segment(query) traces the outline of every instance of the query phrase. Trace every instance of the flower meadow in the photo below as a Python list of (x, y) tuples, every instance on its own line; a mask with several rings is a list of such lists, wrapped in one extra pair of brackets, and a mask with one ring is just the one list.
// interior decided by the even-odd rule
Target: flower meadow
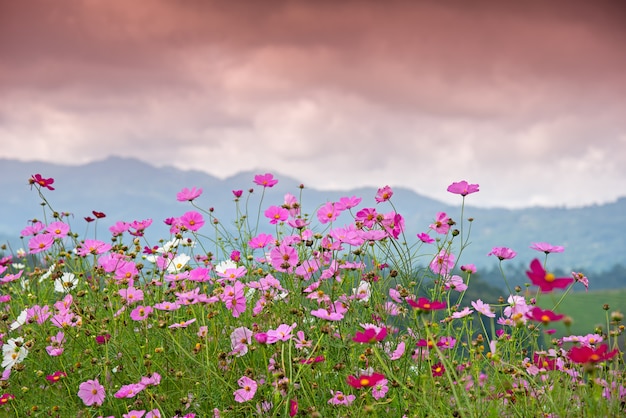
[[(279, 183), (271, 173), (254, 176), (248, 190), (232, 190), (232, 211), (218, 214), (200, 187), (183, 188), (175, 197), (181, 204), (180, 212), (165, 220), (142, 219), (110, 220), (97, 210), (83, 218), (54, 209), (54, 179), (35, 174), (27, 182), (42, 200), (42, 218), (28, 221), (21, 233), (23, 248), (5, 247), (0, 266), (1, 349), (0, 416), (85, 417), (259, 417), (270, 416), (351, 417), (482, 417), (486, 416), (545, 417), (621, 416), (625, 413), (626, 385), (620, 342), (623, 330), (621, 313), (608, 313), (605, 330), (556, 338), (551, 325), (577, 313), (559, 311), (559, 305), (573, 287), (590, 285), (583, 272), (557, 278), (549, 271), (549, 261), (565, 248), (541, 242), (529, 244), (539, 256), (527, 262), (527, 286), (510, 289), (506, 280), (507, 261), (517, 256), (514, 249), (497, 246), (488, 254), (500, 267), (506, 293), (496, 301), (464, 298), (477, 268), (461, 256), (470, 242), (472, 223), (464, 203), (480, 186), (459, 180), (446, 189), (459, 197), (458, 214), (432, 213), (432, 223), (416, 236), (405, 236), (405, 218), (394, 210), (392, 187), (381, 187), (374, 196), (352, 197), (305, 206), (307, 192), (302, 185), (278, 202), (265, 202), (265, 191)], [(162, 230), (162, 240), (149, 243), (145, 233), (148, 228)]]

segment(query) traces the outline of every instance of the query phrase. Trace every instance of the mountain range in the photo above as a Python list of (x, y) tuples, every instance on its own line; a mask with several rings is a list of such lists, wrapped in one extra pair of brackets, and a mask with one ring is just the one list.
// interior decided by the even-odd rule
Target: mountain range
[[(393, 210), (375, 202), (376, 188), (363, 188), (341, 191), (323, 191), (305, 187), (300, 189), (298, 180), (271, 170), (241, 173), (222, 179), (197, 171), (154, 166), (136, 159), (111, 157), (82, 165), (62, 165), (43, 162), (27, 162), (0, 158), (0, 185), (4, 201), (0, 209), (0, 242), (9, 242), (14, 249), (26, 245), (19, 240), (20, 231), (34, 218), (43, 219), (40, 196), (28, 184), (28, 179), (36, 173), (55, 179), (55, 191), (46, 191), (45, 196), (55, 210), (74, 214), (73, 227), (79, 234), (86, 225), (83, 217), (92, 215), (93, 210), (104, 212), (107, 216), (99, 221), (101, 227), (108, 227), (117, 221), (130, 221), (151, 218), (155, 221), (151, 228), (161, 238), (168, 238), (168, 229), (161, 221), (192, 209), (189, 203), (176, 201), (176, 194), (185, 187), (200, 187), (205, 191), (196, 203), (204, 208), (213, 207), (215, 216), (223, 222), (232, 223), (234, 207), (232, 190), (254, 190), (251, 196), (250, 213), (256, 216), (262, 188), (253, 183), (254, 175), (270, 172), (280, 181), (277, 186), (265, 190), (262, 211), (271, 205), (281, 205), (286, 192), (298, 197), (302, 191), (302, 210), (312, 214), (320, 204), (348, 195), (364, 198), (359, 207), (376, 207), (379, 213)], [(498, 266), (498, 259), (486, 255), (496, 246), (510, 247), (519, 253), (514, 261), (526, 265), (535, 257), (543, 259), (543, 255), (529, 248), (533, 242), (547, 242), (565, 247), (565, 252), (550, 255), (550, 267), (567, 270), (604, 271), (615, 265), (626, 265), (626, 196), (611, 203), (574, 208), (538, 207), (514, 209), (472, 207), (470, 197), (464, 211), (464, 218), (472, 217), (471, 244), (464, 250), (461, 263), (474, 263), (478, 268)], [(405, 219), (407, 236), (414, 238), (417, 233), (427, 231), (438, 212), (445, 212), (459, 222), (461, 198), (457, 207), (418, 194), (406, 188), (393, 188), (392, 202), (395, 208)]]

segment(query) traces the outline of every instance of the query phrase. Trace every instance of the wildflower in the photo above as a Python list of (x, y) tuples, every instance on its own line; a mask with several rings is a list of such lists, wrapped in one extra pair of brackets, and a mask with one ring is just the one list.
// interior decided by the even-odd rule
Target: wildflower
[(243, 192), (243, 190), (232, 190), (232, 192), (235, 198), (238, 199), (242, 196)]
[(153, 308), (150, 306), (145, 306), (139, 305), (131, 311), (130, 316), (130, 318), (136, 321), (141, 321), (147, 319), (152, 312), (153, 312)]
[(234, 329), (230, 336), (232, 352), (237, 356), (241, 356), (245, 355), (248, 351), (248, 346), (251, 342), (251, 339), (253, 334), (251, 330), (245, 327), (239, 327)]
[(435, 273), (444, 275), (448, 273), (454, 266), (455, 256), (451, 253), (445, 250), (441, 250), (435, 257), (431, 262), (429, 268)]
[(196, 211), (188, 211), (179, 218), (181, 225), (188, 230), (195, 232), (199, 230), (205, 223), (204, 219), (202, 215)]
[(146, 386), (140, 383), (133, 383), (131, 384), (123, 385), (114, 395), (115, 398), (132, 398), (144, 390)]
[(573, 278), (555, 278), (554, 274), (546, 272), (538, 259), (534, 259), (531, 263), (530, 270), (526, 272), (533, 285), (539, 286), (542, 292), (550, 292), (556, 288), (562, 289), (565, 288), (575, 281)]
[(91, 239), (87, 239), (78, 245), (74, 250), (76, 254), (80, 256), (95, 255), (103, 254), (111, 249), (111, 245), (102, 241), (98, 240)]
[(105, 398), (105, 390), (103, 386), (99, 383), (97, 379), (92, 380), (88, 380), (80, 384), (79, 387), (78, 395), (86, 406), (96, 405), (98, 406), (102, 404)]
[(291, 326), (284, 324), (279, 325), (276, 330), (267, 330), (267, 344), (272, 344), (278, 341), (289, 341), (292, 337), (291, 331), (298, 325), (294, 322)]
[(352, 339), (353, 341), (361, 343), (373, 343), (384, 340), (387, 334), (387, 328), (383, 327), (378, 333), (375, 328), (368, 328), (363, 332), (356, 332), (354, 337)]
[(67, 374), (65, 372), (61, 371), (57, 371), (50, 375), (47, 375), (46, 378), (49, 382), (54, 383), (58, 381), (62, 378), (67, 376)]
[(127, 288), (119, 289), (118, 293), (125, 301), (128, 305), (144, 300), (144, 295), (142, 290), (134, 288), (132, 285)]
[(31, 186), (35, 184), (39, 185), (39, 187), (48, 188), (46, 189), (52, 190), (56, 190), (51, 186), (54, 182), (54, 178), (47, 178), (49, 179), (44, 178), (39, 174), (35, 174), (29, 179), (29, 183)]
[(334, 205), (340, 210), (347, 210), (357, 206), (361, 203), (362, 199), (361, 198), (356, 196), (351, 196), (353, 197), (341, 197), (337, 203)]
[(447, 306), (446, 302), (435, 301), (431, 301), (424, 297), (420, 297), (417, 302), (411, 299), (407, 299), (407, 303), (414, 308), (424, 311), (441, 310), (446, 308)]
[(618, 354), (619, 350), (615, 349), (607, 353), (608, 348), (608, 344), (603, 344), (595, 349), (589, 346), (573, 347), (567, 352), (567, 355), (570, 360), (576, 363), (596, 363), (610, 359)]
[(332, 397), (328, 402), (328, 404), (337, 405), (351, 405), (356, 398), (356, 396), (354, 395), (345, 395), (340, 391), (336, 391), (330, 390)]
[(122, 415), (122, 418), (142, 418), (146, 412), (145, 410), (132, 410), (127, 413)]
[(491, 318), (495, 317), (495, 313), (492, 312), (489, 304), (484, 303), (482, 300), (478, 299), (479, 300), (473, 301), (471, 303), (472, 307), (478, 312), (486, 316)]
[(192, 318), (192, 319), (185, 321), (181, 321), (177, 323), (171, 325), (167, 327), (171, 329), (176, 328), (185, 328), (196, 321), (196, 318)]
[(257, 382), (253, 380), (246, 376), (242, 376), (238, 381), (238, 385), (241, 387), (233, 393), (235, 401), (239, 403), (245, 402), (251, 400), (254, 396), (256, 392), (257, 388)]
[(356, 213), (355, 220), (359, 223), (368, 228), (372, 228), (377, 220), (378, 214), (374, 208), (365, 208), (360, 210)]
[(50, 224), (46, 227), (45, 231), (51, 235), (56, 238), (62, 238), (66, 237), (70, 229), (69, 225), (68, 225), (63, 222), (59, 221), (55, 221)]
[(444, 366), (440, 361), (432, 366), (431, 367), (432, 376), (435, 377), (442, 376), (445, 371), (445, 367)]
[(74, 289), (78, 283), (78, 278), (76, 278), (74, 274), (69, 272), (65, 272), (62, 276), (54, 281), (54, 291), (61, 293), (67, 293)]
[(509, 259), (513, 259), (517, 254), (516, 252), (509, 248), (505, 247), (494, 247), (487, 255), (489, 256), (494, 255), (502, 261), (502, 260)]
[(442, 212), (438, 212), (436, 217), (434, 223), (429, 226), (431, 229), (440, 234), (444, 234), (448, 233), (450, 227), (450, 223), (451, 219), (447, 215), (446, 213)]
[(540, 242), (531, 244), (530, 248), (540, 252), (544, 252), (545, 254), (554, 253), (560, 253), (564, 251), (564, 247), (562, 246), (558, 246), (552, 245), (548, 243), (543, 242)]
[(453, 289), (456, 291), (460, 292), (464, 292), (468, 287), (463, 281), (463, 280), (460, 276), (456, 275), (451, 275), (453, 276), (447, 277), (445, 278), (443, 282), (444, 288), (447, 290)]
[(418, 239), (424, 243), (429, 244), (434, 243), (435, 241), (434, 239), (430, 237), (427, 233), (418, 233), (417, 236)]
[(247, 301), (244, 292), (244, 286), (240, 281), (235, 281), (233, 285), (229, 285), (224, 287), (224, 292), (219, 296), (224, 303), (227, 309), (231, 310), (232, 316), (236, 318), (240, 316), (240, 314), (244, 312), (246, 308), (246, 303)]
[(270, 252), (270, 260), (272, 265), (277, 271), (291, 273), (293, 269), (298, 263), (299, 260), (297, 251), (294, 247), (281, 243), (278, 247), (274, 247)]
[(306, 339), (305, 335), (303, 331), (298, 331), (296, 334), (296, 341), (295, 346), (297, 349), (310, 348), (312, 345), (312, 341)]
[(359, 283), (358, 287), (352, 289), (354, 294), (355, 294), (356, 299), (363, 302), (367, 302), (370, 300), (371, 294), (371, 285), (370, 283), (363, 280), (362, 279)]
[(47, 250), (53, 245), (54, 241), (54, 237), (50, 234), (41, 234), (37, 235), (30, 239), (28, 244), (29, 246), (30, 254), (34, 254), (42, 252)]
[(21, 363), (27, 356), (29, 352), (24, 343), (24, 337), (18, 337), (9, 339), (6, 344), (2, 345), (3, 359), (1, 365), (5, 370), (11, 369), (15, 365)]
[(20, 313), (16, 319), (9, 327), (10, 330), (13, 331), (19, 328), (26, 323), (28, 315), (28, 309), (23, 309)]
[(387, 201), (392, 197), (393, 193), (392, 189), (388, 186), (384, 186), (384, 187), (378, 189), (377, 194), (376, 192), (375, 200), (378, 204), (382, 202)]
[(565, 316), (561, 314), (556, 314), (550, 310), (542, 310), (541, 308), (534, 306), (530, 311), (526, 313), (527, 318), (536, 321), (541, 322), (545, 325), (549, 324), (548, 323), (561, 320)]
[(254, 179), (254, 183), (258, 185), (262, 186), (265, 188), (270, 188), (277, 184), (278, 180), (274, 179), (272, 174), (268, 173), (266, 173), (262, 175), (255, 175)]
[(178, 201), (182, 202), (187, 201), (192, 201), (197, 198), (201, 195), (203, 191), (202, 188), (196, 189), (196, 187), (191, 188), (193, 189), (183, 188), (176, 196)]
[(474, 311), (468, 307), (466, 307), (459, 311), (452, 313), (451, 318), (456, 319), (458, 319), (471, 315)]
[(321, 207), (317, 212), (317, 217), (320, 223), (324, 224), (335, 221), (341, 212), (336, 207), (334, 203), (328, 202)]
[(3, 405), (7, 403), (11, 400), (15, 399), (15, 396), (11, 394), (7, 393), (6, 393), (1, 396), (0, 397), (0, 405)]
[(372, 395), (376, 400), (384, 398), (387, 393), (389, 390), (389, 386), (387, 386), (387, 379), (383, 379), (379, 381), (372, 387)]
[(111, 336), (109, 333), (103, 335), (99, 335), (95, 337), (96, 341), (97, 344), (101, 345), (105, 344), (110, 340)]
[(466, 264), (468, 265), (463, 265), (459, 268), (464, 272), (466, 272), (469, 274), (475, 274), (477, 270), (475, 265), (473, 264)]
[(298, 412), (298, 403), (297, 399), (293, 399), (292, 397), (289, 402), (289, 416), (292, 417), (296, 416)]
[(583, 284), (585, 286), (586, 290), (587, 291), (588, 291), (589, 283), (588, 279), (583, 273), (579, 272), (572, 272), (572, 277), (574, 278), (575, 282), (579, 282)]
[(351, 386), (355, 388), (371, 387), (376, 385), (379, 382), (386, 378), (383, 374), (374, 373), (371, 375), (362, 375), (357, 378), (357, 377), (350, 375), (347, 378), (347, 383)]
[(254, 237), (248, 242), (248, 246), (253, 249), (258, 248), (264, 248), (270, 244), (275, 242), (275, 241), (274, 237), (270, 234), (261, 233), (255, 237)]
[(468, 184), (468, 181), (463, 180), (459, 182), (454, 182), (448, 186), (447, 191), (454, 194), (459, 194), (465, 196), (469, 194), (474, 193), (479, 191), (479, 184)]

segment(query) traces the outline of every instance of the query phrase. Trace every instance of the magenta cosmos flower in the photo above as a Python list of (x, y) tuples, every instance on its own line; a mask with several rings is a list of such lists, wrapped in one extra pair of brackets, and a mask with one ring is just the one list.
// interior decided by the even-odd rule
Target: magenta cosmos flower
[(54, 178), (47, 178), (49, 179), (44, 178), (39, 174), (35, 174), (29, 179), (29, 183), (31, 186), (35, 184), (48, 189), (51, 190), (56, 190), (51, 186), (54, 182)]
[(564, 247), (562, 246), (558, 246), (552, 245), (548, 243), (543, 242), (540, 242), (531, 244), (530, 248), (540, 252), (543, 252), (547, 254), (552, 253), (559, 253), (564, 252)]
[(97, 405), (101, 405), (105, 398), (105, 390), (103, 386), (99, 383), (97, 379), (92, 380), (88, 380), (80, 384), (79, 387), (78, 395), (86, 406)]
[(362, 375), (357, 378), (357, 377), (350, 375), (347, 378), (347, 383), (351, 386), (358, 389), (365, 387), (370, 387), (374, 386), (379, 382), (386, 378), (384, 375), (378, 373), (374, 373), (371, 375)]
[(537, 322), (542, 322), (545, 326), (549, 323), (561, 320), (565, 316), (562, 314), (557, 314), (550, 310), (544, 310), (536, 306), (526, 313), (526, 317)]
[(597, 363), (602, 361), (609, 360), (620, 352), (616, 348), (612, 351), (607, 353), (608, 347), (606, 343), (595, 349), (588, 346), (577, 347), (575, 346), (571, 348), (567, 354), (568, 358), (573, 362), (578, 363)]
[(447, 191), (454, 194), (459, 194), (465, 196), (469, 194), (474, 193), (479, 191), (479, 184), (469, 184), (467, 181), (463, 180), (459, 182), (453, 182), (449, 187), (448, 185)]
[(407, 299), (407, 303), (414, 308), (424, 311), (441, 310), (447, 308), (446, 302), (435, 301), (431, 301), (424, 297), (420, 297), (417, 302), (411, 299)]
[(254, 183), (261, 186), (268, 188), (272, 187), (278, 183), (278, 180), (274, 179), (272, 174), (268, 173), (266, 173), (262, 175), (255, 175), (254, 179)]
[(355, 342), (364, 343), (373, 343), (384, 340), (387, 334), (387, 328), (383, 327), (378, 333), (375, 328), (368, 328), (363, 332), (356, 332), (352, 340)]
[(534, 259), (531, 263), (530, 270), (526, 272), (533, 285), (539, 286), (540, 290), (543, 292), (550, 292), (556, 288), (563, 289), (575, 281), (573, 278), (557, 278), (551, 273), (546, 272), (538, 259)]

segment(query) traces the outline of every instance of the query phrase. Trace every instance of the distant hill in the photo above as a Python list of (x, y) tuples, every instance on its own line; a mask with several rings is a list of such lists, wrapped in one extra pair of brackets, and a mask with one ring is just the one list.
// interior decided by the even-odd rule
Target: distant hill
[[(25, 162), (0, 158), (0, 185), (4, 202), (0, 208), (0, 241), (20, 246), (17, 238), (29, 219), (42, 217), (40, 199), (34, 190), (30, 190), (27, 180), (35, 173), (54, 178), (56, 190), (45, 195), (56, 210), (71, 212), (75, 215), (74, 227), (79, 233), (86, 217), (94, 210), (106, 213), (107, 217), (100, 222), (101, 227), (107, 228), (118, 220), (128, 221), (153, 218), (155, 225), (151, 228), (163, 238), (168, 231), (161, 221), (169, 217), (178, 216), (191, 209), (189, 204), (176, 201), (176, 194), (184, 187), (201, 187), (205, 191), (197, 203), (205, 208), (214, 207), (216, 216), (225, 224), (231, 221), (234, 208), (232, 190), (254, 188), (251, 210), (255, 214), (262, 189), (252, 182), (253, 176), (261, 172), (244, 172), (222, 180), (199, 171), (185, 171), (169, 167), (159, 168), (135, 159), (113, 157), (100, 161), (78, 166), (68, 166), (39, 162)], [(479, 267), (491, 267), (497, 265), (498, 259), (486, 256), (493, 246), (508, 246), (519, 252), (515, 262), (527, 264), (532, 258), (544, 256), (529, 248), (532, 242), (544, 241), (567, 247), (565, 253), (550, 255), (550, 266), (568, 271), (579, 270), (594, 272), (605, 271), (616, 265), (626, 265), (626, 197), (612, 203), (571, 209), (563, 208), (489, 209), (466, 206), (464, 216), (474, 218), (471, 234), (471, 244), (462, 255), (461, 263), (473, 263)], [(393, 205), (406, 219), (407, 235), (413, 238), (417, 232), (427, 231), (437, 212), (443, 211), (458, 220), (460, 206), (451, 206), (418, 194), (405, 188), (394, 188)], [(363, 198), (360, 208), (377, 206), (378, 211), (387, 212), (393, 210), (387, 205), (376, 205), (374, 198), (377, 188), (362, 188), (340, 192), (311, 189), (304, 187), (302, 203), (305, 212), (313, 213), (319, 205), (327, 201), (335, 201), (344, 196), (356, 195)], [(299, 181), (269, 170), (279, 181), (278, 186), (266, 190), (264, 207), (282, 203), (285, 192), (300, 196)]]

